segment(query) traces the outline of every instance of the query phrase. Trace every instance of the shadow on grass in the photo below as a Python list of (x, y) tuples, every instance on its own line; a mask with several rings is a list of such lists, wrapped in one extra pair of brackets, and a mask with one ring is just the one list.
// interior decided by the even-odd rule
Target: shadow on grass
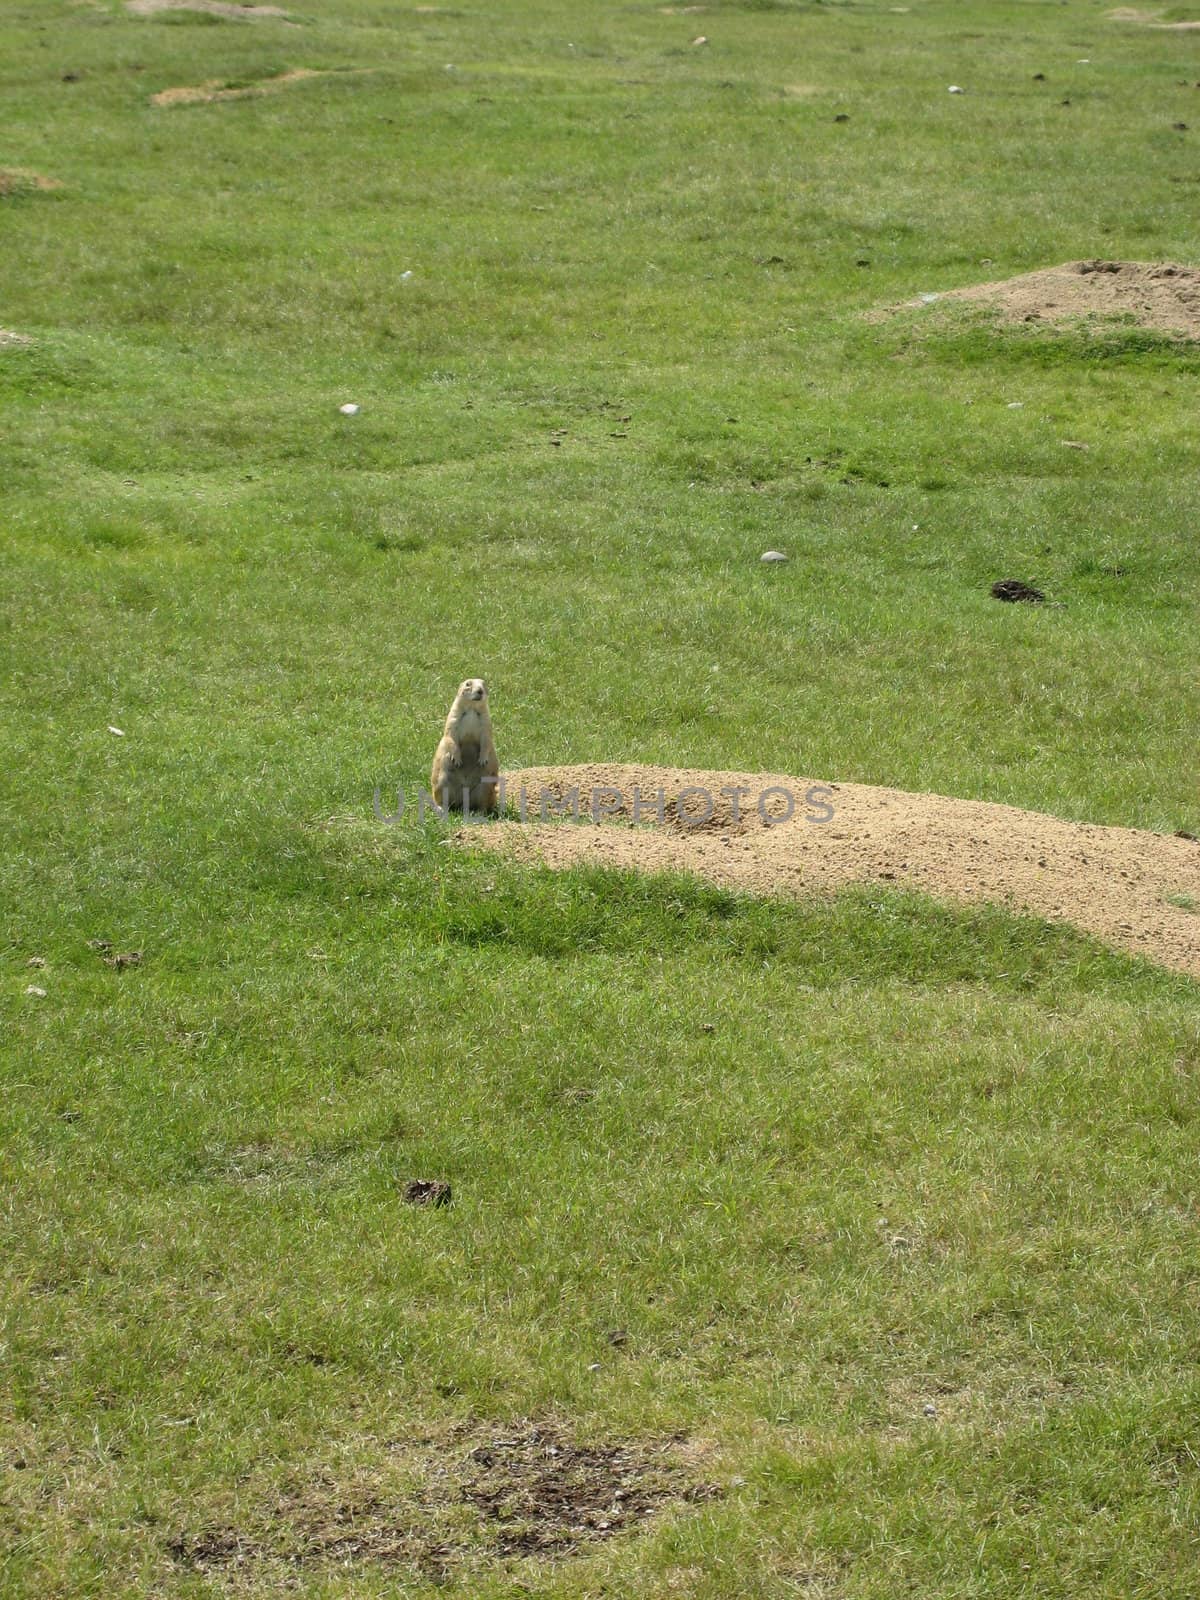
[[(1191, 991), (1187, 980), (1116, 952), (1075, 930), (993, 906), (955, 907), (910, 891), (866, 884), (797, 900), (759, 898), (729, 891), (683, 874), (649, 875), (597, 866), (555, 871), (454, 854), (432, 833), (406, 840), (385, 869), (380, 855), (359, 863), (358, 901), (386, 896), (409, 941), (502, 950), (558, 961), (597, 954), (653, 959), (702, 955), (718, 962), (790, 968), (809, 987), (894, 981), (933, 986), (979, 981), (1002, 991), (1027, 993), (1043, 989), (1118, 992), (1137, 998)], [(345, 859), (336, 874), (344, 892)]]

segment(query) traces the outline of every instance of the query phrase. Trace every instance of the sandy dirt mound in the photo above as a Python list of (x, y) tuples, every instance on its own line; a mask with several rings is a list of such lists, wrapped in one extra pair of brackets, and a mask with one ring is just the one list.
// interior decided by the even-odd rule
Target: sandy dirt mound
[(237, 20), (286, 19), (288, 14), (281, 8), (273, 5), (239, 4), (234, 0), (126, 0), (126, 9), (134, 15), (147, 16), (167, 11), (191, 11)]
[(1170, 31), (1183, 32), (1200, 30), (1200, 20), (1171, 22), (1161, 20), (1161, 13), (1154, 13), (1134, 8), (1123, 7), (1112, 10), (1108, 14), (1111, 20), (1136, 24), (1147, 27)]
[(908, 301), (892, 310), (905, 310), (937, 303), (966, 302), (992, 306), (1009, 321), (1058, 323), (1086, 316), (1131, 317), (1139, 326), (1200, 341), (1200, 270), (1171, 263), (1145, 263), (1096, 259), (1072, 262), (1005, 280), (980, 284)]
[(300, 81), (322, 76), (317, 70), (297, 69), (250, 85), (226, 87), (221, 80), (210, 80), (200, 85), (169, 88), (151, 96), (151, 104), (158, 106), (171, 106), (201, 104), (256, 97), (277, 91)]
[(8, 330), (0, 328), (0, 349), (9, 346), (29, 345), (33, 341), (27, 336)]
[[(852, 784), (827, 784), (792, 776), (603, 765), (527, 769), (506, 774), (507, 799), (515, 806), (524, 787), (528, 819), (460, 828), (456, 841), (560, 868), (582, 863), (655, 871), (688, 870), (727, 887), (762, 894), (795, 894), (861, 881), (886, 881), (959, 902), (990, 902), (1070, 924), (1126, 950), (1200, 979), (1200, 909), (1200, 866), (1200, 842), (1130, 829), (1079, 824), (1008, 806)], [(542, 792), (560, 799), (578, 788), (582, 818), (588, 816), (595, 794), (615, 806), (610, 789), (624, 798), (621, 812), (601, 824), (540, 821)], [(766, 823), (762, 815), (787, 811), (787, 802), (770, 788), (794, 796), (791, 820)], [(640, 821), (635, 825), (629, 815), (635, 789), (643, 796)], [(733, 801), (720, 792), (736, 786), (745, 790), (735, 819)], [(665, 790), (663, 821), (657, 820), (655, 795)], [(831, 808), (830, 821), (812, 821)]]

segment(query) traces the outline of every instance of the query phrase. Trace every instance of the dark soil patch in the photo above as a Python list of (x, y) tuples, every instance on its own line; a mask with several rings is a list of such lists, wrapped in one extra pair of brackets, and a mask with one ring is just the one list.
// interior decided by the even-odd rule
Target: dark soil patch
[(711, 1498), (718, 1492), (712, 1485), (686, 1485), (670, 1457), (670, 1447), (631, 1443), (581, 1445), (550, 1428), (527, 1427), (477, 1446), (468, 1456), (468, 1476), (462, 1487), (462, 1497), (480, 1511), (491, 1530), (495, 1547), (501, 1555), (549, 1556), (573, 1553), (589, 1542), (606, 1539), (636, 1525), (670, 1500), (696, 1501)]
[(395, 1441), (367, 1478), (340, 1484), (327, 1469), (248, 1516), (245, 1526), (220, 1525), (172, 1535), (164, 1547), (176, 1566), (204, 1573), (273, 1566), (282, 1570), (363, 1564), (411, 1569), (442, 1582), (465, 1561), (516, 1557), (563, 1558), (635, 1528), (669, 1504), (700, 1503), (721, 1493), (715, 1485), (694, 1481), (683, 1460), (685, 1440), (578, 1442), (560, 1427), (523, 1421), (506, 1430), (469, 1422), (438, 1438)]
[(1044, 603), (1045, 597), (1041, 591), (1021, 580), (1015, 579), (1004, 579), (994, 583), (990, 591), (993, 598), (1006, 602)]

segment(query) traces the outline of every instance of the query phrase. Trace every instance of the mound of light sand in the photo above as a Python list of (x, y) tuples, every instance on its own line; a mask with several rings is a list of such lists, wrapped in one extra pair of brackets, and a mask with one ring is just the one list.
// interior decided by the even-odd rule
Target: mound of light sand
[(238, 87), (222, 87), (222, 80), (210, 80), (200, 85), (169, 88), (151, 96), (151, 105), (162, 106), (191, 105), (250, 98), (278, 91), (300, 81), (324, 75), (318, 71), (309, 69), (297, 69), (252, 84)]
[(193, 11), (235, 20), (257, 20), (273, 18), (287, 18), (287, 14), (282, 8), (267, 4), (240, 4), (233, 0), (126, 0), (126, 9), (134, 15), (148, 16), (165, 11)]
[(33, 343), (29, 337), (18, 333), (0, 328), (0, 347), (24, 345)]
[(955, 302), (977, 303), (995, 308), (1008, 321), (1060, 323), (1087, 316), (1129, 317), (1140, 326), (1190, 339), (1200, 339), (1200, 270), (1172, 263), (1147, 263), (1093, 259), (1072, 262), (999, 281), (970, 286), (905, 302), (892, 311)]
[[(888, 882), (959, 902), (988, 902), (1073, 925), (1114, 945), (1200, 979), (1200, 914), (1171, 900), (1200, 905), (1200, 842), (1124, 828), (1078, 824), (1004, 805), (844, 783), (812, 787), (820, 781), (789, 776), (618, 765), (526, 769), (505, 774), (508, 801), (515, 804), (524, 787), (529, 820), (473, 824), (458, 831), (455, 842), (559, 868), (585, 863), (644, 870), (692, 872), (729, 888), (761, 894), (795, 895), (854, 882)], [(615, 806), (610, 790), (624, 798), (620, 814), (597, 823), (538, 822), (542, 792), (561, 800), (577, 788), (585, 818), (596, 793)], [(771, 788), (795, 796), (792, 819), (768, 824), (759, 812), (758, 798)], [(710, 800), (713, 814), (695, 826), (680, 819), (679, 796), (688, 789), (681, 810), (701, 819)], [(734, 821), (733, 801), (720, 793), (734, 786), (747, 790)], [(762, 802), (767, 814), (787, 809), (778, 793)], [(642, 796), (641, 820), (635, 825), (629, 813), (635, 790)], [(665, 792), (664, 822), (657, 822), (654, 797), (660, 786)], [(809, 821), (832, 807), (831, 821)]]

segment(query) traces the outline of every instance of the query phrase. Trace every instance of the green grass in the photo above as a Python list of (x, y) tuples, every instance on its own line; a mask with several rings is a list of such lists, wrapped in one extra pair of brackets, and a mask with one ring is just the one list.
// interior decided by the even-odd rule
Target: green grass
[[(1194, 168), (1199, 39), (1106, 22), (1102, 3), (714, 4), (698, 16), (540, 0), (432, 13), (366, 0), (295, 6), (298, 25), (129, 16), (117, 3), (0, 3), (0, 167), (62, 181), (0, 194), (0, 325), (34, 341), (0, 347), (5, 903), (0, 1128), (0, 1594), (22, 1596), (257, 1594), (840, 1597), (1193, 1596), (1197, 1555), (1195, 1204), (1200, 1018), (1196, 986), (1037, 922), (869, 889), (802, 905), (753, 902), (685, 881), (529, 870), (459, 857), (438, 829), (373, 822), (372, 788), (416, 790), (457, 680), (486, 674), (506, 764), (623, 760), (789, 772), (999, 800), (1085, 820), (1198, 833), (1196, 351), (1122, 325), (1090, 333), (1007, 331), (970, 312), (863, 321), (869, 308), (1090, 254), (1200, 261)], [(412, 1562), (287, 1560), (293, 1497), (377, 1495), (419, 1522), (423, 1439), (529, 1417), (592, 1440), (688, 1435), (722, 1494), (559, 1562), (499, 1560), (474, 1522), (442, 1582)], [(171, 1557), (172, 1541), (234, 1526), (275, 1554), (207, 1574)], [(300, 67), (327, 74), (257, 98), (156, 109), (149, 96), (172, 85), (255, 82)], [(433, 1212), (400, 1203), (408, 1177), (448, 1178), (455, 1203)], [(996, 605), (992, 580), (1033, 581), (1058, 608)], [(116, 972), (88, 940), (144, 955)]]

